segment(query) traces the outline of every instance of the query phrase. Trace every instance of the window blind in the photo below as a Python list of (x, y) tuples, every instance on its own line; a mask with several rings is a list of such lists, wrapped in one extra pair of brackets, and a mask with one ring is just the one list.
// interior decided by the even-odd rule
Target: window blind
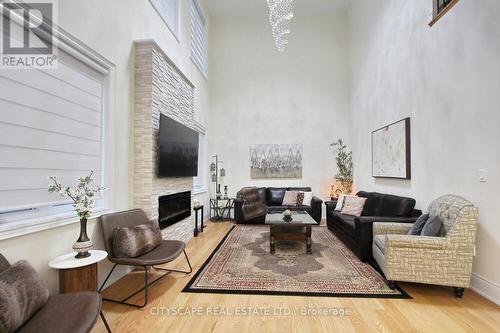
[(10, 217), (17, 212), (24, 213), (43, 208), (45, 213), (50, 215), (50, 206), (60, 213), (61, 206), (69, 203), (68, 199), (48, 192), (49, 176), (56, 175), (64, 184), (75, 185), (78, 177), (87, 175), (90, 170), (95, 170), (94, 184), (98, 187), (102, 182), (103, 156), (103, 144), (102, 125), (104, 76), (85, 64), (60, 50), (58, 68), (47, 70), (36, 69), (20, 70), (0, 70), (0, 148), (0, 223), (6, 221), (6, 216)]
[(150, 0), (151, 3), (156, 10), (176, 37), (178, 37), (179, 31), (179, 0)]
[(191, 57), (193, 61), (200, 71), (205, 75), (207, 74), (207, 70), (208, 68), (207, 63), (208, 59), (207, 54), (207, 28), (206, 21), (197, 2), (193, 0), (192, 4), (191, 15)]

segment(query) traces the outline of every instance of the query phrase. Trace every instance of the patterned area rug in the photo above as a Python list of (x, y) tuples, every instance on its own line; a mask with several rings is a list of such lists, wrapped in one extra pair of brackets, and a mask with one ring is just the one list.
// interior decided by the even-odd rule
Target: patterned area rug
[(276, 295), (356, 297), (405, 298), (411, 298), (402, 289), (392, 290), (387, 286), (384, 278), (371, 266), (362, 262), (338, 239), (325, 227), (312, 227), (312, 254), (306, 254), (305, 241), (279, 241), (276, 245), (276, 255), (269, 254), (269, 226), (236, 226), (226, 236), (184, 289), (183, 292)]

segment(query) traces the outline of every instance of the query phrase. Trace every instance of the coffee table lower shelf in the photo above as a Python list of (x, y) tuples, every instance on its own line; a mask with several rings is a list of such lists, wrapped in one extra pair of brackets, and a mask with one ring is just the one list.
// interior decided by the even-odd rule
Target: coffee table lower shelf
[(306, 253), (311, 255), (312, 251), (311, 230), (311, 225), (301, 226), (292, 226), (274, 225), (270, 225), (270, 253), (275, 255), (275, 245), (276, 241), (285, 240), (289, 240), (306, 241)]

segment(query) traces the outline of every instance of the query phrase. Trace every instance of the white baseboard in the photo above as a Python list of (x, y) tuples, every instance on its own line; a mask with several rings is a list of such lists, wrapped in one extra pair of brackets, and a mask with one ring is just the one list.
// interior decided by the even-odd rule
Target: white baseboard
[(471, 282), (471, 286), (470, 288), (482, 296), (495, 303), (500, 306), (500, 286), (490, 281), (489, 281), (475, 273), (472, 273)]

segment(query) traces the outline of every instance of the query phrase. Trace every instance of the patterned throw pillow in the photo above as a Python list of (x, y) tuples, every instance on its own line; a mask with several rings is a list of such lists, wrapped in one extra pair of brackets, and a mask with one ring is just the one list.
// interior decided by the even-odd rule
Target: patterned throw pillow
[(161, 244), (162, 238), (158, 224), (154, 223), (147, 223), (130, 227), (118, 227), (113, 230), (113, 253), (115, 257), (119, 257), (132, 258), (137, 257), (151, 251)]
[(296, 206), (298, 194), (300, 192), (296, 191), (286, 191), (282, 203), (283, 206)]
[(367, 199), (355, 196), (345, 196), (344, 203), (343, 208), (342, 206), (341, 214), (351, 215), (356, 217), (360, 217), (362, 213), (365, 203)]
[(299, 192), (297, 196), (296, 206), (301, 206), (303, 205), (304, 197), (304, 192)]
[(302, 205), (305, 206), (311, 206), (312, 199), (313, 197), (313, 193), (311, 192), (304, 192), (304, 197)]
[(341, 211), (343, 207), (344, 203), (345, 195), (341, 194), (343, 195), (340, 195), (337, 201), (336, 208), (335, 206), (335, 211)]

